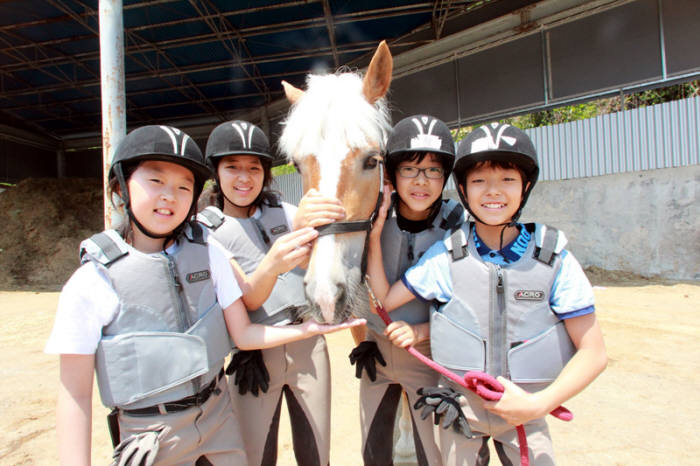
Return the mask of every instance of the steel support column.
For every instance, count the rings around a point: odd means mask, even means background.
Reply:
[[[124,37],[122,0],[99,0],[100,59],[101,75],[102,140],[103,154],[104,204],[105,227],[109,228],[122,220],[120,214],[112,209],[111,202],[107,192],[107,182],[109,169],[116,147],[126,134],[125,80],[124,65]]]

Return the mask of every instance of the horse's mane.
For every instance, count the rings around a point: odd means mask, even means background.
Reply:
[[[368,103],[362,92],[363,86],[362,76],[358,73],[344,72],[343,73],[324,75],[308,75],[307,80],[307,89],[301,98],[291,107],[287,118],[283,123],[285,128],[279,141],[281,151],[289,157],[294,154],[305,155],[318,153],[322,141],[336,141],[347,144],[351,148],[365,147],[371,142],[378,143],[382,152],[391,126],[386,101],[383,97],[373,104]]]

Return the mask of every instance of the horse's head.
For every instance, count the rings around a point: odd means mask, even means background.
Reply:
[[[382,184],[382,155],[390,124],[384,98],[391,80],[392,57],[384,41],[379,46],[364,77],[356,73],[347,72],[330,75],[310,75],[307,80],[307,90],[303,91],[283,82],[285,92],[292,105],[280,142],[281,150],[293,160],[301,173],[304,193],[313,187],[325,195],[338,197],[346,211],[346,222],[367,221],[374,211]],[[363,258],[367,228],[355,229],[361,223],[354,223],[344,230],[329,230],[316,241],[305,278],[306,295],[311,303],[310,314],[319,322],[340,323],[350,316],[357,302],[367,302],[366,292],[362,286],[361,262]]]

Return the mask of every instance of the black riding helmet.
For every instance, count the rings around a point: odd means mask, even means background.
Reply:
[[[270,165],[273,160],[268,139],[264,132],[257,126],[249,122],[241,120],[236,120],[223,123],[214,128],[210,134],[207,142],[205,151],[206,157],[206,163],[212,171],[216,177],[218,161],[221,157],[232,155],[251,155],[259,157],[262,163]]]
[[[396,183],[395,174],[398,164],[405,159],[404,155],[408,154],[432,152],[436,154],[443,166],[445,184],[451,173],[455,158],[455,145],[450,130],[443,121],[428,115],[415,115],[403,119],[394,126],[387,142],[386,168],[390,181],[394,184]]]
[[[527,134],[518,128],[507,124],[493,123],[479,127],[469,133],[459,144],[453,171],[454,180],[457,186],[464,185],[466,172],[477,163],[485,161],[498,161],[512,163],[521,169],[525,175],[523,182],[523,192],[521,204],[511,220],[511,224],[517,221],[537,180],[539,172],[536,149]],[[458,189],[459,195],[464,205],[472,216],[478,219],[469,207],[465,195]],[[529,187],[525,188],[529,181]]]
[[[165,235],[157,235],[145,229],[135,217],[131,209],[128,189],[126,184],[125,167],[147,160],[159,160],[178,164],[192,171],[195,178],[192,204],[189,213],[188,218],[195,213],[196,203],[205,182],[209,177],[209,171],[204,163],[203,157],[200,149],[194,140],[181,130],[173,127],[161,125],[148,125],[136,129],[129,133],[117,146],[108,175],[109,180],[116,178],[119,183],[124,207],[131,221],[146,235],[153,238],[163,238],[172,236],[179,232],[187,220],[177,228],[173,233]]]

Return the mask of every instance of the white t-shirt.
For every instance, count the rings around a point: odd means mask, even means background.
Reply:
[[[102,335],[102,328],[113,320],[119,310],[119,299],[105,274],[90,260],[76,270],[64,286],[59,299],[54,326],[44,351],[51,354],[94,354]],[[211,276],[219,303],[224,310],[243,295],[234,276],[225,248],[209,235],[208,248]],[[165,250],[169,254],[174,254],[179,246],[175,244]]]

